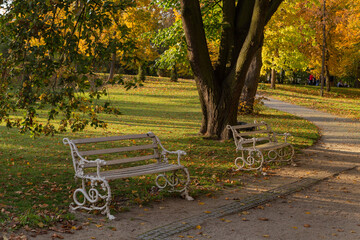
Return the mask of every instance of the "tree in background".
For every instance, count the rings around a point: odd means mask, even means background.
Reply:
[[[288,76],[297,71],[305,71],[309,65],[309,60],[303,53],[307,45],[310,44],[314,36],[315,32],[303,18],[299,17],[298,9],[300,1],[287,1],[285,0],[266,27],[263,51],[263,59],[264,65],[262,70],[262,74],[271,71],[271,83],[275,88],[275,80],[276,72],[280,73],[280,72],[285,71]]]
[[[154,61],[158,56],[157,50],[152,43],[152,32],[156,31],[161,28],[161,24],[163,20],[162,10],[155,5],[150,3],[150,0],[140,0],[138,1],[134,1],[134,5],[126,9],[121,15],[119,21],[123,22],[129,29],[129,36],[134,42],[134,47],[133,51],[121,51],[121,57],[120,62],[123,67],[127,69],[137,69],[138,74],[138,78],[141,82],[145,80],[147,62]]]
[[[323,22],[326,26],[326,48],[325,75],[327,79],[327,83],[330,83],[330,76],[336,76],[342,78],[349,76],[353,79],[355,78],[358,60],[359,50],[359,2],[347,0],[343,1],[326,0],[326,16],[324,22],[322,18],[323,12],[322,5],[323,1],[311,0],[313,1],[285,1],[269,23],[266,28],[263,54],[264,62],[263,72],[273,68],[278,71],[282,69],[286,71],[287,76],[291,76],[292,72],[309,70],[314,75],[319,78],[321,71],[321,55],[323,43]]]

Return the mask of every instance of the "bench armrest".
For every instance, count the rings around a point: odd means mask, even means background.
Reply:
[[[177,157],[177,161],[178,165],[182,165],[181,164],[180,160],[182,155],[186,155],[186,152],[185,152],[181,150],[173,151],[169,151],[164,148],[162,148],[162,152],[161,154],[163,157],[164,161],[166,161],[167,163],[168,160],[166,156],[168,154],[175,154],[179,155]]]
[[[163,161],[168,162],[168,160],[166,155],[169,154],[176,154],[178,155],[177,160],[178,165],[181,165],[180,160],[180,159],[182,155],[186,155],[186,152],[181,150],[174,151],[170,151],[164,148],[159,139],[156,135],[155,137],[157,142],[162,149],[161,156],[162,154],[163,160]]]

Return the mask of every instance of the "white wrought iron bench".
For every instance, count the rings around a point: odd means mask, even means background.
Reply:
[[[187,154],[183,151],[179,150],[175,151],[169,151],[164,148],[157,136],[150,132],[145,134],[128,135],[96,138],[78,139],[71,140],[67,138],[63,138],[63,143],[70,146],[75,174],[75,178],[82,179],[82,186],[74,191],[73,196],[73,203],[69,204],[72,211],[77,209],[94,210],[98,210],[107,215],[110,220],[116,218],[110,212],[109,207],[111,200],[111,189],[109,184],[109,180],[126,178],[150,174],[158,174],[156,178],[155,183],[160,190],[167,188],[171,191],[181,192],[181,195],[188,200],[194,200],[189,196],[188,189],[190,178],[187,168],[180,163],[180,157]],[[177,161],[170,163],[168,157],[169,153],[177,155]],[[181,170],[179,174],[178,170]]]
[[[238,125],[232,126],[228,125],[227,128],[231,130],[232,132],[237,152],[241,150],[241,156],[235,159],[235,164],[238,170],[258,170],[262,172],[263,164],[269,162],[277,160],[280,161],[288,161],[295,165],[293,161],[294,153],[294,149],[292,145],[287,142],[287,137],[291,135],[289,133],[279,134],[275,133],[267,123],[253,121],[255,122],[251,124]],[[284,136],[284,142],[278,142],[277,136]]]

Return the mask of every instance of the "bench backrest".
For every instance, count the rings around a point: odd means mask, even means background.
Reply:
[[[260,122],[254,121],[254,123],[249,124],[230,126],[231,125],[226,126],[232,131],[235,144],[237,149],[241,149],[252,145],[254,141],[254,137],[256,139],[256,143],[265,142],[275,142],[277,141],[273,131],[272,130],[270,126],[266,123],[262,121]]]
[[[69,144],[73,161],[75,173],[79,168],[89,168],[96,167],[96,163],[86,163],[82,166],[79,166],[81,158],[91,160],[101,159],[106,161],[108,165],[114,165],[139,162],[142,161],[153,160],[160,161],[159,146],[157,137],[151,132],[145,134],[141,134],[117,136],[94,138],[76,139],[70,140],[66,138],[62,141],[66,144]]]

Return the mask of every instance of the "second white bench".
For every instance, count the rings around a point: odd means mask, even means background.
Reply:
[[[258,170],[262,172],[262,167],[265,162],[278,161],[286,161],[293,163],[294,149],[292,145],[286,140],[290,133],[279,134],[275,133],[267,123],[263,122],[255,122],[254,123],[241,125],[227,126],[232,132],[237,152],[241,151],[241,156],[235,159],[235,164],[238,170]],[[278,136],[284,136],[284,142],[278,142]]]

